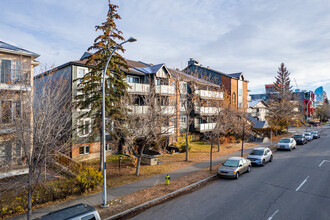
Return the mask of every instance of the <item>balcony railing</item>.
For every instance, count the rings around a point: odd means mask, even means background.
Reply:
[[[128,106],[128,110],[129,109],[132,111],[128,113],[131,114],[147,114],[148,112],[149,106],[135,106],[132,105]]]
[[[149,93],[150,91],[150,86],[149,84],[135,83],[128,83],[129,86],[128,91],[128,92],[133,93]]]
[[[203,115],[213,115],[218,114],[221,110],[221,108],[217,107],[195,107],[195,113]]]
[[[165,127],[161,127],[161,134],[166,135],[174,134],[175,133],[175,129],[174,126],[163,126]]]
[[[164,94],[173,95],[175,94],[175,88],[174,86],[164,85],[157,85],[156,88],[156,93],[160,94]]]
[[[216,124],[217,123],[202,123],[200,124],[195,124],[195,128],[197,131],[204,132],[211,131],[215,128]]]
[[[161,106],[161,113],[163,114],[170,115],[175,113],[175,106]]]
[[[221,99],[222,101],[223,97],[223,94],[224,93],[215,91],[203,90],[196,90],[195,93],[197,95],[204,99]]]

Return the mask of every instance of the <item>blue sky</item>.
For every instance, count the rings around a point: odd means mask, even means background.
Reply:
[[[164,63],[169,67],[183,69],[190,57],[198,60],[201,64],[226,73],[243,72],[248,81],[251,93],[264,92],[264,84],[269,84],[273,82],[279,65],[283,61],[291,73],[293,88],[297,89],[293,79],[296,79],[299,89],[314,90],[319,86],[324,86],[326,91],[330,91],[330,1],[311,0],[248,0],[179,0],[118,0],[112,2],[119,5],[119,13],[123,19],[116,23],[126,39],[131,35],[138,39],[137,43],[125,44],[126,51],[124,56],[129,59],[138,60],[153,64]],[[107,0],[102,0],[0,0],[0,40],[32,51],[41,55],[39,59],[43,65],[52,66],[57,66],[69,61],[78,60],[92,43],[96,36],[95,27],[105,20],[107,11]]]

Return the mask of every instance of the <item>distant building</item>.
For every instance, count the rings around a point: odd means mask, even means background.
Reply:
[[[228,91],[228,94],[231,98],[231,102],[237,109],[241,109],[246,112],[248,105],[248,82],[245,78],[242,72],[236,73],[227,74],[210,68],[211,67],[206,67],[202,66],[199,62],[191,58],[189,59],[188,65],[183,71],[187,73],[215,84],[221,86]]]
[[[254,100],[249,103],[249,107],[247,111],[251,116],[255,118],[259,121],[265,121],[268,111],[269,106],[268,105],[263,99],[257,99],[259,100]]]

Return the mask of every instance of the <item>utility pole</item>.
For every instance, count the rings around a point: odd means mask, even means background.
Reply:
[[[187,122],[186,137],[186,161],[188,161],[189,153],[189,140],[188,136],[189,132],[189,114],[187,111]]]
[[[241,153],[241,157],[243,157],[244,142],[245,134],[245,124],[243,119],[243,127],[242,142]]]
[[[211,143],[210,154],[210,171],[212,171],[212,162],[213,164],[212,160],[212,156],[213,152],[212,153],[213,143],[213,138],[211,133],[210,136],[211,139],[210,142]]]

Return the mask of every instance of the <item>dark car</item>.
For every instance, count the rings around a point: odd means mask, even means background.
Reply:
[[[303,145],[307,143],[307,140],[304,134],[296,134],[298,135],[294,135],[293,137],[295,140],[297,144],[302,144]]]

